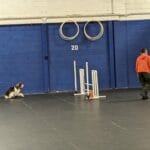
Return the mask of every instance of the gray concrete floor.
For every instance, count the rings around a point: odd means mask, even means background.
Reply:
[[[101,92],[107,95],[107,99],[95,100],[90,102],[79,96],[74,97],[72,94],[51,94],[27,96],[23,99],[16,99],[12,101],[5,101],[2,97],[0,100],[0,150],[150,150],[150,100],[141,100],[139,94],[139,90],[118,90],[114,91]]]

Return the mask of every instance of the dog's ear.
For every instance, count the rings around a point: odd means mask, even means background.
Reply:
[[[17,87],[21,88],[21,87],[25,85],[22,83],[17,83],[16,86]]]
[[[21,86],[22,89],[24,86],[24,84],[23,83],[20,84]]]
[[[19,87],[20,85],[20,83],[17,83],[16,86]]]

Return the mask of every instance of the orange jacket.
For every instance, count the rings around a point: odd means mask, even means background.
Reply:
[[[139,73],[141,72],[150,73],[150,56],[144,53],[141,54],[141,55],[137,57],[136,64],[136,72]]]

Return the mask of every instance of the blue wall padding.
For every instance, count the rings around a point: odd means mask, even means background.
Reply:
[[[25,85],[24,91],[27,93],[32,93],[44,91],[43,70],[42,46],[41,37],[41,29],[40,25],[36,25],[32,26],[1,26],[0,29],[0,94],[3,95],[5,91],[8,87],[12,86],[18,82],[23,82]]]
[[[59,29],[59,25],[57,24],[53,24],[48,26],[49,32],[49,44],[50,66],[50,88],[52,91],[61,90],[67,90],[72,91],[74,87],[73,65],[73,60],[76,60],[78,69],[81,68],[85,68],[85,62],[88,61],[89,63],[89,68],[98,70],[99,74],[99,83],[101,87],[102,88],[106,88],[110,87],[110,78],[109,73],[110,65],[108,59],[109,50],[108,47],[107,24],[105,23],[104,22],[105,32],[102,38],[96,41],[90,41],[84,36],[83,31],[83,27],[84,23],[80,23],[80,32],[79,36],[75,39],[71,41],[66,41],[62,39],[59,35],[58,31]],[[92,32],[96,32],[100,31],[97,29],[99,26],[96,26],[97,28],[93,28],[93,26],[91,27],[91,29],[89,25],[87,29],[89,33]],[[71,49],[71,45],[78,45],[80,50],[76,51],[72,51]],[[65,32],[65,27],[64,29],[64,34]]]
[[[115,48],[115,52],[114,50],[115,55],[116,75],[116,82],[117,88],[123,87],[134,88],[132,87],[137,87],[140,85],[139,84],[135,70],[135,63],[136,57],[140,54],[140,50],[141,48],[145,48],[150,49],[150,41],[149,37],[150,33],[150,21],[129,21],[127,22],[115,22],[114,29],[114,38],[115,44],[114,42]]]
[[[127,87],[128,85],[128,79],[127,60],[128,55],[127,52],[127,35],[126,37],[127,31],[126,26],[126,22],[115,22],[114,25],[114,43],[115,47],[114,51],[115,55],[115,64],[116,80],[116,87],[118,88],[123,87]],[[119,24],[121,25],[118,25]]]
[[[73,59],[77,61],[77,69],[81,68],[85,68],[85,62],[89,61],[89,70],[94,69],[98,70],[99,85],[101,89],[118,88],[125,88],[123,87],[132,88],[139,87],[139,83],[135,71],[135,62],[136,58],[139,54],[141,48],[146,48],[150,49],[150,41],[149,37],[150,33],[150,21],[112,21],[107,22],[103,22],[104,28],[104,34],[101,39],[94,41],[89,41],[85,36],[83,32],[85,23],[79,23],[80,32],[77,38],[71,41],[63,40],[59,35],[59,31],[60,24],[50,24],[26,25],[0,26],[0,95],[3,95],[6,89],[18,82],[22,82],[25,83],[24,93],[33,93],[59,91],[74,91]],[[99,25],[92,23],[87,26],[87,33],[94,37],[99,31]],[[69,36],[74,34],[76,30],[75,26],[71,24],[66,24],[63,29],[64,33]],[[71,51],[71,45],[78,45],[78,51]],[[79,84],[79,73],[77,74],[78,80],[78,86]]]

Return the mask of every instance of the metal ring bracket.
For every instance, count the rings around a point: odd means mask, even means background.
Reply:
[[[97,40],[101,38],[104,32],[104,28],[102,23],[99,21],[88,21],[90,22],[86,22],[86,24],[84,26],[84,33],[87,39],[92,40],[90,41],[94,41]],[[90,36],[87,32],[86,29],[88,24],[92,22],[94,22],[98,23],[99,27],[100,27],[99,32],[98,34],[94,36]]]
[[[77,31],[73,36],[66,36],[63,32],[63,28],[66,23],[70,23],[69,22],[65,22],[60,25],[59,32],[60,37],[65,40],[72,40],[76,38],[79,34],[79,26],[77,22],[72,21],[71,23],[74,23],[76,27]]]

